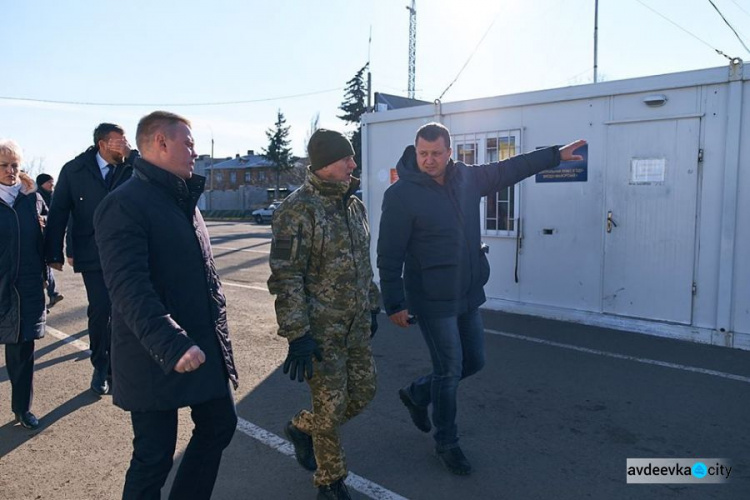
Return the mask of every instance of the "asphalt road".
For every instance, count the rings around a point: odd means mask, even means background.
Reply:
[[[429,358],[417,327],[401,330],[389,324],[383,315],[373,344],[378,366],[378,395],[363,414],[344,426],[342,433],[351,475],[350,489],[354,498],[473,499],[750,499],[750,353],[746,352],[489,311],[485,315],[487,359],[486,369],[461,384],[458,421],[462,447],[476,470],[470,477],[455,477],[443,469],[435,457],[431,437],[415,429],[397,396],[398,388],[429,369]],[[119,499],[132,448],[128,414],[113,406],[109,397],[96,397],[88,389],[92,369],[87,356],[86,303],[82,280],[68,268],[57,276],[60,290],[66,297],[48,316],[49,335],[37,343],[34,406],[43,426],[33,433],[14,425],[9,407],[10,389],[6,370],[0,370],[0,499]],[[281,431],[285,422],[309,401],[306,384],[293,383],[280,373],[287,343],[277,335],[272,298],[267,291],[270,226],[245,223],[209,222],[217,265],[228,301],[228,315],[241,384],[236,396],[240,427],[225,453],[213,499],[315,498],[310,475],[296,464]],[[650,458],[693,459],[710,457],[731,459],[734,467],[727,484],[626,484],[626,458]],[[176,464],[189,438],[191,425],[188,409],[180,413],[180,435]]]

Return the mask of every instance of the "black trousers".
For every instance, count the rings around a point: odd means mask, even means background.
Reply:
[[[109,355],[111,340],[111,328],[110,324],[111,306],[109,295],[101,271],[84,271],[82,274],[89,304],[87,310],[90,348],[92,352],[90,360],[95,369],[105,374],[109,373],[110,367],[110,360]]]
[[[191,406],[191,417],[195,425],[191,439],[186,449],[172,486],[169,499],[209,500],[213,490],[223,451],[230,443],[237,425],[237,416],[233,398],[229,390],[226,397]],[[126,476],[122,500],[159,500],[161,490],[172,467],[177,437],[178,414],[176,410],[130,413],[134,432],[133,455]]]
[[[13,412],[19,414],[30,410],[33,397],[34,349],[35,345],[33,340],[16,344],[9,344],[5,345],[5,357],[9,378],[11,385],[11,407]]]

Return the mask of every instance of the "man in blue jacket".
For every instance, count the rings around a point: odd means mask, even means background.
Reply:
[[[450,132],[440,123],[429,123],[418,129],[415,145],[406,148],[397,166],[399,180],[387,189],[384,196],[377,251],[381,290],[385,308],[392,322],[405,328],[416,318],[429,349],[433,366],[432,373],[421,377],[399,391],[399,397],[410,413],[412,421],[422,432],[429,432],[434,422],[437,455],[445,467],[454,474],[465,475],[471,473],[471,466],[459,446],[456,422],[457,392],[459,381],[479,371],[484,365],[483,323],[478,308],[486,300],[483,288],[489,277],[489,264],[480,240],[480,200],[543,170],[557,166],[560,162],[583,159],[572,152],[586,143],[580,140],[560,148],[551,147],[486,165],[469,166],[451,159]],[[431,423],[428,413],[430,402],[433,406]]]

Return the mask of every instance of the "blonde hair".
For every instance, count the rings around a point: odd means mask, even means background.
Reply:
[[[164,128],[168,129],[167,132],[170,137],[173,137],[172,129],[177,123],[182,123],[191,128],[191,122],[186,118],[177,114],[165,111],[155,111],[141,118],[138,124],[136,134],[136,143],[139,150],[145,149],[147,144],[153,137],[156,133]]]
[[[0,155],[8,156],[14,159],[20,163],[23,157],[22,150],[18,143],[11,139],[0,138]]]

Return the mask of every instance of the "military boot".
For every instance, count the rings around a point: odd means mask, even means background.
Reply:
[[[351,500],[348,490],[344,482],[344,478],[341,478],[330,485],[322,485],[318,487],[317,500]]]
[[[284,429],[284,433],[293,445],[295,452],[295,457],[300,465],[307,470],[314,471],[317,469],[317,465],[314,452],[312,437],[295,426],[289,420]]]

